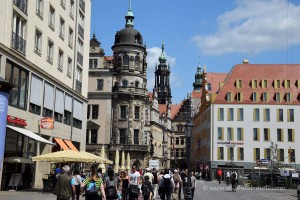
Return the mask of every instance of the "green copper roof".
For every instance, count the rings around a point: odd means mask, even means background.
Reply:
[[[201,66],[199,65],[197,66],[197,70],[196,74],[199,74],[200,76],[201,72]]]
[[[166,57],[164,53],[164,42],[162,45],[162,52],[160,58],[159,56],[159,61],[162,62],[166,62],[167,61]]]
[[[134,25],[133,21],[134,17],[134,15],[131,8],[131,0],[129,0],[129,8],[127,12],[125,17],[126,19],[126,26],[133,26]]]

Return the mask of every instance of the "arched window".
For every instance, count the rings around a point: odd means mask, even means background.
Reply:
[[[124,56],[123,54],[123,65],[129,66],[129,57],[126,53]]]
[[[127,80],[123,80],[122,83],[122,87],[125,87],[123,88],[128,87],[128,81]]]
[[[135,88],[138,88],[139,86],[139,81],[135,81]]]
[[[140,58],[141,57],[137,56],[135,58],[135,65],[137,68],[140,64]]]

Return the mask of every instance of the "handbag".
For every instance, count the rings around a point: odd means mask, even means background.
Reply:
[[[139,190],[138,185],[130,185],[129,192],[129,196],[132,198],[138,198]]]
[[[115,199],[118,198],[117,192],[115,188],[115,186],[109,186],[105,188],[106,196],[107,198],[111,198]]]

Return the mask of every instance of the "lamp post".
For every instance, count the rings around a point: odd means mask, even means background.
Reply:
[[[195,127],[191,119],[189,119],[186,124],[185,127],[186,145],[186,150],[187,154],[186,155],[188,167],[188,174],[187,181],[187,185],[185,189],[185,200],[192,200],[191,182],[191,139],[194,126]]]

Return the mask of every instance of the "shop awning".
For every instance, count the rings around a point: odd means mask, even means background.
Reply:
[[[54,138],[54,139],[59,145],[63,150],[69,150],[69,147],[65,144],[63,140],[59,138]]]
[[[71,150],[78,152],[80,152],[78,150],[71,141],[67,140],[64,140],[64,141],[68,146]]]
[[[55,145],[55,144],[49,141],[42,137],[31,131],[26,129],[13,126],[7,125],[7,127],[24,135],[30,138],[39,142],[46,143],[46,144]]]

